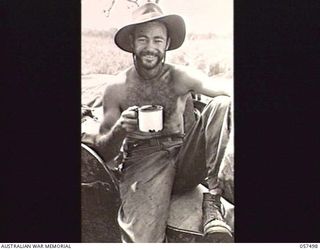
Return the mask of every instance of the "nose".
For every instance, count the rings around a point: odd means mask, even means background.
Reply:
[[[154,50],[156,48],[155,44],[152,40],[151,38],[146,45],[146,49],[150,50]]]

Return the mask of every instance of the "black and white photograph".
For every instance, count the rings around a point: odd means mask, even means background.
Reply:
[[[109,0],[29,1],[0,1],[2,34],[1,115],[0,236],[1,248],[19,249],[24,248],[94,248],[149,247],[150,244],[126,244],[121,243],[176,243],[164,247],[266,249],[314,249],[319,248],[319,213],[320,209],[319,182],[319,122],[317,111],[319,105],[319,47],[316,38],[319,27],[319,1],[150,0]],[[162,248],[164,244],[151,244]]]
[[[164,243],[168,242],[213,243],[234,243],[234,211],[236,205],[234,201],[234,177],[233,66],[233,0],[176,1],[162,0],[151,1],[135,0],[81,0],[81,236],[82,242]]]

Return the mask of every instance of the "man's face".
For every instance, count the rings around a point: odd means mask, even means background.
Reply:
[[[135,29],[132,39],[132,44],[134,53],[135,53],[138,64],[146,69],[152,69],[156,67],[162,60],[164,56],[166,50],[167,42],[167,31],[165,25],[159,22],[149,22],[144,24],[138,25]]]

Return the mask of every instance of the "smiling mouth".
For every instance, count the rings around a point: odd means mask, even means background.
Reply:
[[[146,55],[142,57],[145,58],[147,60],[155,60],[156,58],[156,56],[150,55]]]

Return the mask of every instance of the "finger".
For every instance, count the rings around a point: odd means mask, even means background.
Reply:
[[[123,124],[122,127],[128,132],[132,132],[137,130],[137,126],[129,124]]]
[[[128,118],[136,118],[137,116],[137,112],[135,111],[129,111],[127,110],[123,112],[122,115],[123,117]]]
[[[132,106],[127,109],[127,110],[131,111],[135,111],[140,107],[136,106]]]
[[[138,124],[138,120],[136,119],[134,119],[124,118],[122,121],[123,124],[127,124],[136,125]]]
[[[119,122],[121,125],[127,125],[125,124],[129,125],[136,126],[138,125],[138,120],[136,119],[124,118],[124,117],[120,119]]]

